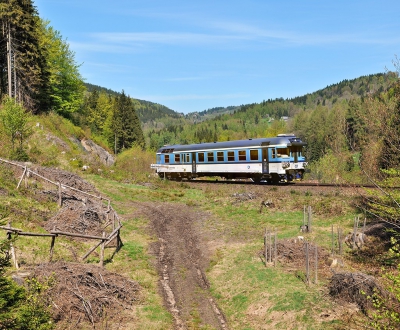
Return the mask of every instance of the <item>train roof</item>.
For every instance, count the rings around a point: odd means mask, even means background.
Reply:
[[[245,148],[254,147],[254,148],[273,145],[296,146],[303,146],[307,145],[298,138],[293,135],[285,135],[281,134],[276,137],[270,138],[262,138],[242,140],[229,141],[221,142],[212,142],[195,144],[177,145],[167,145],[160,148],[156,153],[164,153],[183,152],[196,151],[207,150],[224,149]]]

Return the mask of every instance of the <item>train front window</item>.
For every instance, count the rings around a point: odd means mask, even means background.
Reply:
[[[238,155],[239,161],[246,161],[247,159],[246,155],[246,151],[244,150],[240,150],[239,152],[238,150]]]
[[[161,163],[161,155],[158,154],[156,157],[156,163],[159,164]]]
[[[277,156],[280,158],[288,158],[290,157],[290,153],[289,148],[277,148]]]
[[[291,157],[293,157],[294,161],[294,162],[298,162],[299,161],[299,157],[302,157],[302,147],[295,146],[290,149],[291,153]]]

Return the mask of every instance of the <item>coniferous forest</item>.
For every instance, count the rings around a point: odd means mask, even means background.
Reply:
[[[254,103],[207,109],[201,112],[178,113],[162,105],[132,98],[123,91],[119,92],[85,82],[79,71],[74,55],[61,33],[53,28],[50,22],[41,19],[32,1],[8,0],[1,2],[2,39],[0,45],[1,63],[0,96],[13,98],[32,114],[57,113],[83,129],[112,152],[117,153],[135,146],[154,151],[164,144],[180,144],[215,141],[223,141],[261,137],[270,137],[280,133],[295,133],[308,143],[307,157],[310,162],[323,166],[324,159],[339,158],[344,174],[359,165],[379,176],[383,175],[380,170],[398,166],[397,157],[393,155],[395,137],[381,137],[379,133],[384,129],[392,135],[398,133],[393,127],[398,120],[396,109],[398,98],[398,63],[395,57],[392,71],[364,76],[330,85],[313,93],[288,99],[269,99]],[[345,159],[345,165],[340,160]]]
[[[0,0],[1,37],[0,42],[0,157],[18,161],[37,162],[44,166],[61,164],[55,162],[55,152],[52,148],[45,157],[38,148],[40,141],[32,141],[28,144],[35,118],[44,118],[56,130],[59,122],[66,122],[71,126],[77,140],[91,139],[115,156],[119,165],[129,171],[126,153],[132,150],[153,155],[162,145],[223,141],[275,136],[282,133],[294,133],[307,143],[306,155],[310,170],[305,179],[326,183],[371,183],[379,187],[400,186],[400,61],[394,56],[392,70],[344,80],[333,84],[312,93],[287,99],[254,100],[254,103],[213,108],[198,112],[179,113],[163,105],[139,99],[122,91],[113,91],[104,86],[98,86],[84,80],[75,57],[61,31],[57,31],[50,22],[41,18],[32,0]],[[10,242],[0,242],[0,329],[26,329],[22,326],[30,317],[15,310],[27,299],[25,293],[10,280],[3,276],[9,264],[7,253]],[[365,209],[374,217],[397,225],[400,218],[400,196],[397,190],[391,190],[382,198],[373,196],[365,201]],[[44,321],[48,316],[44,309],[40,314]],[[126,177],[116,176],[112,178],[124,182]],[[143,160],[144,168],[150,168],[148,162]],[[76,162],[75,156],[71,162]]]

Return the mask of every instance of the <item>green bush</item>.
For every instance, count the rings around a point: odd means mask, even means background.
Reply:
[[[50,279],[43,284],[34,278],[27,280],[27,288],[18,285],[12,280],[6,276],[5,272],[10,263],[8,251],[10,246],[11,241],[0,241],[0,330],[49,330],[54,328],[50,313],[46,305],[46,301],[44,293],[51,283]]]

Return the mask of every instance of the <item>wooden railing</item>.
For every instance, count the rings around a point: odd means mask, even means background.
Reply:
[[[49,253],[49,261],[52,261],[55,243],[58,236],[65,236],[89,239],[98,240],[100,241],[94,246],[84,255],[80,259],[83,261],[100,246],[100,266],[103,266],[104,262],[104,248],[108,245],[115,239],[117,240],[116,252],[122,247],[122,241],[120,237],[120,232],[122,225],[118,215],[112,207],[110,200],[101,196],[98,196],[58,182],[53,181],[23,165],[0,158],[0,162],[23,169],[23,172],[18,182],[17,189],[19,189],[23,180],[32,176],[58,187],[58,204],[61,208],[63,201],[63,192],[67,190],[83,195],[87,197],[97,199],[101,202],[103,201],[107,202],[107,208],[105,212],[106,216],[106,224],[108,225],[112,223],[113,231],[107,235],[104,231],[102,236],[85,235],[83,234],[60,231],[58,231],[54,227],[52,231],[45,233],[24,232],[23,230],[12,227],[9,221],[7,226],[0,226],[1,229],[6,231],[7,239],[11,240],[13,234],[19,236],[47,237],[51,237],[51,241]],[[15,268],[19,268],[14,246],[10,243],[10,252]]]

